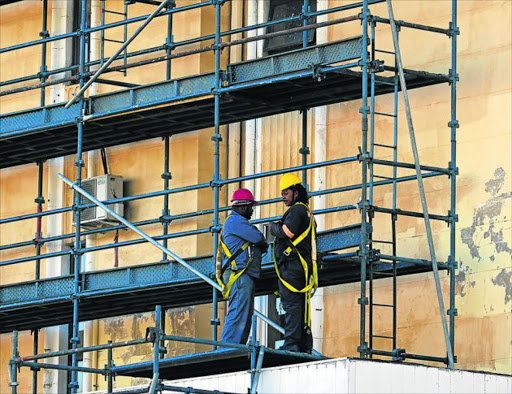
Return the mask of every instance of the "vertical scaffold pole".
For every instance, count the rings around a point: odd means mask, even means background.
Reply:
[[[454,348],[455,318],[457,311],[455,305],[455,272],[457,263],[456,260],[456,223],[457,219],[456,210],[456,178],[457,172],[456,153],[456,143],[457,129],[459,125],[457,118],[457,83],[458,79],[457,68],[457,35],[460,33],[457,25],[457,0],[452,0],[452,13],[451,30],[452,34],[451,39],[452,43],[451,54],[451,69],[450,73],[451,91],[451,117],[449,125],[451,132],[451,159],[450,163],[451,177],[450,182],[451,195],[450,214],[450,254],[449,258],[450,266],[450,305],[449,309],[450,323],[450,336],[452,349],[452,353],[455,354]]]
[[[302,13],[303,15],[303,26],[307,26],[308,24],[308,19],[307,15],[309,11],[309,0],[304,0]],[[304,29],[303,34],[303,48],[307,48],[308,46],[308,35],[309,31]]]
[[[375,60],[375,32],[376,22],[373,20],[370,21],[371,33],[371,38],[370,43],[371,55],[370,60],[372,63],[371,69],[369,70],[370,74],[370,158],[373,159],[375,151],[375,72],[373,63]],[[374,285],[374,266],[373,261],[370,261],[368,266],[369,290],[369,303],[368,314],[369,336],[368,342],[369,344],[369,350],[373,349],[374,308],[373,310],[374,300],[374,293],[373,289]],[[368,199],[370,208],[373,204],[374,187],[374,169],[373,160],[369,160],[369,195]],[[368,222],[370,226],[372,225],[374,212],[370,210],[369,215]],[[373,247],[372,238],[372,234],[369,234],[368,240],[368,244],[370,251]],[[371,352],[367,355],[372,358]]]
[[[113,393],[113,375],[112,371],[113,365],[113,351],[112,347],[109,347],[107,351],[107,368],[109,372],[108,371],[107,380],[107,393],[109,394]],[[109,339],[108,344],[112,344],[112,343],[111,339],[110,341]]]
[[[160,349],[161,327],[161,306],[156,304],[155,315],[155,336],[153,344],[153,380],[151,385],[152,389],[150,392],[155,392],[159,382],[159,363]]]
[[[366,323],[366,306],[368,302],[366,295],[366,272],[369,254],[368,245],[368,233],[367,214],[368,210],[367,191],[368,180],[367,167],[369,156],[367,143],[368,125],[368,54],[367,50],[368,40],[368,17],[369,13],[368,4],[368,0],[363,0],[363,9],[361,14],[363,31],[363,38],[361,59],[362,67],[362,106],[360,109],[362,116],[362,140],[361,155],[360,159],[362,168],[361,195],[360,209],[361,213],[361,222],[360,263],[361,273],[360,277],[361,283],[361,287],[360,298],[357,300],[360,305],[360,340],[358,349],[361,359],[367,355],[367,346],[365,333]]]
[[[305,108],[301,111],[302,119],[302,146],[299,152],[302,156],[302,165],[307,165],[307,156],[309,153],[309,149],[307,145],[307,122],[308,118],[307,113],[307,109]],[[308,19],[307,15],[309,11],[309,0],[304,0],[302,12],[303,16],[303,26],[308,26]],[[303,30],[303,48],[308,48],[308,30]],[[307,181],[307,170],[304,169],[302,172],[302,182],[304,187],[308,190]]]
[[[307,124],[308,120],[307,109],[303,109],[301,112],[302,118],[302,146],[299,152],[302,156],[302,164],[303,166],[307,165],[307,158],[310,152],[308,145],[307,134]],[[308,190],[307,182],[307,171],[305,168],[302,172],[302,182],[304,187]]]
[[[167,16],[167,28],[166,51],[166,56],[168,57],[166,71],[166,76],[167,80],[171,80],[171,73],[172,61],[170,57],[172,53],[173,45],[173,15],[172,13]],[[168,10],[175,7],[175,1],[171,0],[167,7]]]
[[[47,70],[46,62],[47,54],[47,43],[43,42],[41,45],[41,57],[40,80],[41,84],[45,83],[47,78],[46,74]],[[42,29],[40,33],[40,38],[44,39],[49,37],[49,34],[47,26],[48,20],[47,16],[48,14],[48,0],[43,0],[42,3],[43,7],[42,18]],[[41,87],[40,99],[41,107],[45,106],[45,86]]]
[[[37,204],[37,211],[38,213],[42,212],[42,207],[45,201],[43,195],[43,162],[38,160],[38,183],[37,190],[38,188],[37,196],[35,200]],[[40,240],[42,236],[41,230],[42,226],[42,218],[38,217],[36,220],[36,229],[35,240],[36,254],[38,257],[41,253],[42,244]],[[37,328],[33,330],[33,354],[38,354],[39,332]],[[38,288],[40,276],[40,259],[37,259],[35,263],[35,273],[36,289]],[[37,394],[37,369],[33,368],[32,385],[32,390],[34,394]],[[41,104],[44,105],[44,100]]]
[[[171,176],[169,165],[170,137],[165,135],[164,140],[164,171],[161,176],[164,181],[164,190],[169,190],[169,183]],[[162,223],[163,231],[163,235],[167,235],[168,231],[169,223],[167,218],[169,215],[169,195],[165,194],[163,197]],[[168,239],[164,238],[163,242],[163,246],[167,248],[168,244]],[[164,252],[162,255],[162,260],[166,260],[167,256]]]
[[[80,226],[81,216],[81,210],[79,207],[82,202],[82,195],[74,190],[74,204],[76,228],[75,232],[74,255],[74,278],[73,301],[73,322],[71,343],[73,350],[77,349],[79,342],[79,315],[78,293],[80,292],[81,240],[81,230]],[[86,47],[86,39],[84,31],[87,27],[87,0],[80,0],[81,10],[80,49],[80,75],[79,73],[80,88],[84,87]],[[85,101],[82,95],[79,102],[80,104],[81,115],[78,120],[77,129],[78,127],[77,146],[77,156],[75,164],[76,168],[76,184],[80,187],[82,179],[82,169],[84,165],[82,158],[82,151],[83,127],[84,129],[83,119],[85,108]],[[71,384],[70,382],[71,393],[76,393],[78,388],[77,375],[77,370],[71,371]],[[72,354],[72,366],[77,367],[78,362],[76,353]]]
[[[213,249],[212,272],[215,272],[215,268],[218,245],[219,232],[218,228],[219,224],[219,189],[220,187],[218,183],[220,179],[220,143],[222,139],[220,132],[220,98],[219,94],[220,84],[220,50],[221,7],[223,0],[214,0],[216,19],[215,42],[214,46],[215,64],[215,87],[213,91],[214,97],[214,135],[211,137],[214,142],[214,172],[213,181],[214,196],[213,237]],[[213,305],[212,310],[212,337],[213,341],[217,341],[217,329],[219,324],[218,311],[218,295],[217,290],[213,287],[212,301]],[[217,349],[217,345],[213,345],[213,350]]]
[[[397,234],[396,230],[398,215],[396,214],[397,204],[397,178],[398,166],[393,166],[393,198],[392,207],[394,212],[391,218],[392,236],[392,255],[397,256]],[[398,156],[398,90],[399,82],[398,71],[395,71],[394,82],[394,109],[393,116],[394,114],[393,147],[393,162],[397,164]],[[392,263],[393,271],[393,331],[393,350],[397,349],[397,263],[394,259]],[[395,56],[395,69],[397,69],[396,60]],[[398,31],[397,33],[397,40],[398,38]]]
[[[18,332],[16,329],[13,333],[13,352],[9,367],[10,376],[10,380],[9,384],[11,387],[11,394],[17,394],[17,387],[19,384],[17,381],[17,367],[16,363],[18,356]]]

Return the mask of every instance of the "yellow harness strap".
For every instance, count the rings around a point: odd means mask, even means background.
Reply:
[[[305,273],[306,285],[303,289],[297,289],[283,279],[280,275],[275,254],[275,246],[273,249],[274,264],[277,276],[286,288],[295,293],[305,293],[306,302],[305,319],[305,323],[309,325],[311,324],[311,308],[310,301],[312,296],[318,285],[318,278],[316,244],[316,236],[315,225],[313,215],[308,205],[300,202],[298,204],[305,206],[309,212],[310,220],[308,228],[298,237],[294,241],[290,241],[295,248],[300,260]],[[308,275],[309,271],[307,263],[300,253],[295,247],[306,238],[310,231],[311,232],[312,252],[312,273]],[[291,246],[285,250],[284,254],[289,255],[292,250]]]
[[[222,288],[222,294],[224,299],[228,299],[232,286],[235,282],[245,271],[253,259],[248,259],[246,266],[241,271],[237,272],[236,258],[249,247],[250,243],[248,242],[244,243],[235,253],[231,253],[231,252],[223,240],[222,233],[219,242],[219,246],[217,255],[216,276],[217,281]],[[231,271],[227,283],[224,285],[223,277],[225,272],[230,265],[231,267]],[[222,269],[222,250],[228,259],[227,264]]]

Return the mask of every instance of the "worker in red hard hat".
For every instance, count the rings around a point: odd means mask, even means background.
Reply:
[[[229,299],[227,313],[222,334],[220,341],[241,344],[245,344],[248,340],[254,308],[254,300],[255,280],[259,279],[261,268],[261,256],[267,249],[267,244],[262,233],[253,225],[249,221],[253,213],[253,207],[257,204],[251,191],[241,188],[234,192],[231,199],[232,211],[227,218],[224,223],[220,239],[219,252],[217,256],[217,280],[222,287],[224,298]]]
[[[290,351],[312,353],[313,341],[311,330],[311,297],[318,284],[318,279],[316,261],[316,242],[315,237],[316,225],[308,203],[308,194],[299,177],[293,174],[286,174],[281,178],[280,185],[282,200],[288,208],[280,221],[271,224],[271,234],[275,236],[274,261],[282,304],[285,311],[285,324],[284,343],[281,349]]]

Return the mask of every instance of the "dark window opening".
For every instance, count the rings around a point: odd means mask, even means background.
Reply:
[[[73,0],[73,32],[81,29],[82,8],[80,0]],[[81,36],[76,36],[72,38],[72,52],[71,65],[78,66],[80,65],[80,46]],[[86,0],[87,23],[87,27],[91,26],[90,25],[91,19],[91,0]],[[85,51],[85,61],[88,62],[89,60],[89,49],[88,36],[86,36]],[[80,72],[78,67],[72,70],[72,75],[76,75]]]
[[[270,38],[265,41],[265,49],[268,54],[275,54],[301,48],[303,47],[303,31]],[[270,0],[269,7],[269,20],[273,21],[302,14],[303,0]],[[293,28],[303,26],[303,21],[299,19],[274,25],[268,27],[268,33],[286,30]],[[315,29],[307,30],[307,41],[308,45],[314,45],[316,40],[315,33]],[[310,12],[316,12],[316,0],[310,0],[309,4]],[[312,24],[316,23],[316,18],[310,18],[307,24]]]

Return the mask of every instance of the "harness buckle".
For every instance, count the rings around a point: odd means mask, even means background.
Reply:
[[[290,256],[291,251],[289,252],[288,253],[286,249],[283,253],[286,257]]]

